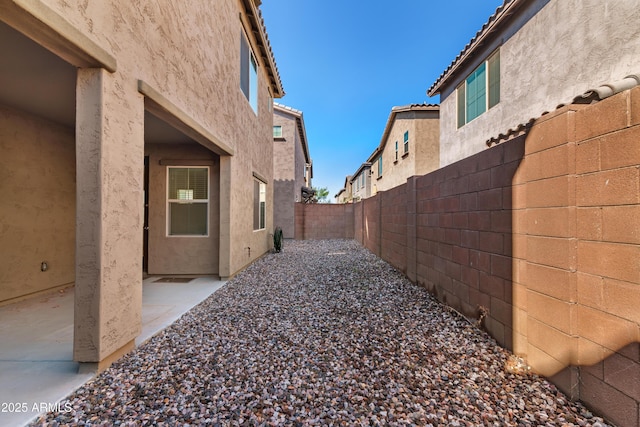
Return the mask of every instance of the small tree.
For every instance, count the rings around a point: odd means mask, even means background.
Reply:
[[[318,202],[321,203],[327,202],[329,191],[326,187],[318,188],[314,187],[315,192],[315,196]]]

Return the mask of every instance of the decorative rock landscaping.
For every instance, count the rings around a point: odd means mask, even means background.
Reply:
[[[511,355],[483,332],[432,298],[428,293],[352,240],[322,241],[286,242],[282,252],[264,256],[172,325],[68,397],[72,410],[43,415],[34,425],[122,426],[167,425],[258,426],[262,425],[415,426],[606,426],[581,405],[572,402],[549,382],[534,375],[518,375],[504,369]]]

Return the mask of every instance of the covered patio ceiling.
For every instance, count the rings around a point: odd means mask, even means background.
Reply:
[[[71,128],[75,128],[75,104],[76,68],[6,24],[0,20],[0,55],[3,59],[0,63],[0,105],[27,112],[64,126]],[[193,140],[164,121],[145,111],[145,143],[193,143]]]

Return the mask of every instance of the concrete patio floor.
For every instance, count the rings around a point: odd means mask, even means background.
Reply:
[[[72,287],[64,291],[56,292],[0,307],[0,426],[20,426],[26,424],[55,405],[77,388],[93,377],[91,373],[79,374],[78,370],[79,364],[72,359],[73,341],[74,292]],[[143,281],[142,333],[136,339],[137,346],[168,326],[190,309],[202,301],[226,283],[213,277],[199,277],[187,283],[157,282],[162,276],[151,276]]]

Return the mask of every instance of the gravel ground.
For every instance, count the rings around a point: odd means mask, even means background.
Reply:
[[[573,403],[551,384],[535,375],[517,375],[504,370],[510,354],[499,347],[493,339],[433,299],[425,290],[410,283],[403,275],[351,240],[287,242],[283,252],[264,256],[172,325],[69,396],[72,411],[47,413],[33,425],[125,425],[211,425],[215,426],[306,425],[528,426],[607,425],[579,404]]]

